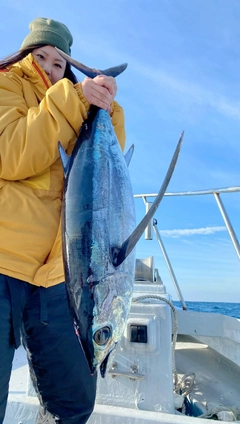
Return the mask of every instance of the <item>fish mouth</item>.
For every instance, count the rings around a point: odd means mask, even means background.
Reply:
[[[114,349],[113,348],[109,350],[109,346],[111,345],[113,332],[111,325],[106,325],[97,329],[94,333],[92,337],[92,342],[93,342],[92,346],[94,347],[95,352],[94,357],[86,355],[86,357],[89,367],[91,375],[94,375],[97,369],[99,369],[102,377],[104,377],[106,372],[107,364],[110,352]]]

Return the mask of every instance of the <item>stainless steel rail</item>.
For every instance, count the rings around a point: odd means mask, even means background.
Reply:
[[[234,186],[234,187],[215,189],[201,190],[195,191],[175,192],[167,192],[163,195],[165,196],[187,196],[204,195],[216,193],[225,193],[240,192],[240,186]],[[134,195],[134,198],[139,198],[156,197],[158,193],[153,193],[151,194],[138,194]]]
[[[234,186],[234,187],[214,189],[202,190],[196,191],[174,192],[168,192],[163,196],[186,196],[207,195],[212,194],[216,201],[221,214],[233,245],[239,259],[240,261],[240,245],[237,237],[222,201],[220,194],[227,193],[240,192],[240,186]],[[187,309],[178,283],[165,248],[163,243],[159,232],[157,228],[157,222],[154,218],[146,229],[145,236],[146,239],[152,239],[152,234],[151,230],[153,226],[155,233],[161,249],[170,274],[173,281],[179,299],[182,305],[182,309]],[[151,206],[151,202],[148,202],[147,198],[152,198],[157,196],[157,193],[150,194],[138,194],[134,195],[134,198],[142,198],[146,208],[146,214]]]

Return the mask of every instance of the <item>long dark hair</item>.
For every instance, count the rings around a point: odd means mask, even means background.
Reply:
[[[17,52],[12,54],[1,60],[0,61],[0,70],[3,70],[12,65],[20,61],[26,57],[30,52],[31,54],[33,50],[37,48],[43,47],[43,45],[35,45],[37,46],[33,46],[27,47]],[[77,84],[78,80],[76,76],[73,72],[69,63],[67,62],[65,71],[64,76],[64,77],[69,79],[73,84]]]

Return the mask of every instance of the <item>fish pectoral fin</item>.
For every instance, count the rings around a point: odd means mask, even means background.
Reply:
[[[111,253],[112,263],[114,267],[117,267],[121,265],[124,261],[130,252],[128,254],[127,251],[127,243],[131,236],[122,244],[121,248],[117,248],[115,247],[111,249]]]
[[[134,145],[132,145],[124,156],[127,166],[129,166],[130,162],[132,158],[132,156],[134,152]]]
[[[172,158],[169,166],[164,180],[156,198],[151,207],[147,213],[132,233],[124,242],[121,247],[116,249],[112,249],[112,262],[115,267],[117,267],[122,264],[122,263],[131,252],[134,248],[139,240],[148,224],[153,217],[165,193],[174,171],[176,165],[180,150],[184,134],[184,130],[181,135]]]
[[[68,172],[70,160],[70,156],[68,156],[63,147],[61,143],[59,141],[58,143],[58,147],[61,160],[64,171],[64,175],[66,176]]]
[[[116,247],[112,247],[110,251],[110,255],[111,261],[114,266],[116,266],[115,264],[117,263],[117,259],[120,251],[121,251],[121,248]]]

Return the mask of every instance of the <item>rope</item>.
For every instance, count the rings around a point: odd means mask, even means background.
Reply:
[[[207,405],[207,406],[208,411],[197,418],[216,419],[220,421],[233,421],[231,422],[236,421],[240,419],[240,409],[236,407],[227,407],[223,405],[219,404],[215,404],[210,402]]]
[[[188,373],[190,374],[185,374],[181,379],[178,385],[177,389],[177,393],[179,393],[184,397],[188,396],[192,391],[195,383],[196,377],[195,373]]]

